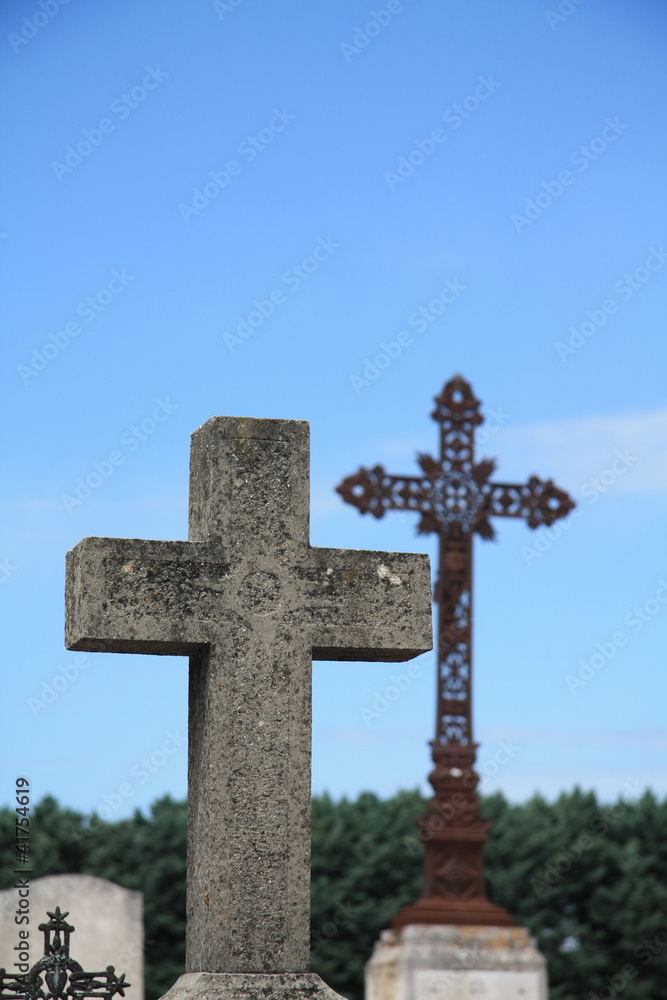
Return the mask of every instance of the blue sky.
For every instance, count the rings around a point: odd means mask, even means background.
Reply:
[[[482,431],[478,457],[498,458],[497,478],[553,477],[578,500],[577,515],[550,532],[498,520],[496,543],[475,542],[475,720],[484,790],[502,789],[513,801],[583,785],[610,799],[646,785],[667,793],[667,603],[664,515],[667,485],[665,108],[667,13],[659,0],[495,4],[464,0],[226,2],[15,0],[2,7],[2,240],[4,463],[0,600],[3,608],[1,803],[10,801],[16,775],[29,775],[36,799],[49,792],[66,804],[118,818],[164,794],[186,792],[187,665],[184,659],[69,653],[63,641],[64,553],[86,535],[186,538],[189,434],[213,414],[309,419],[312,428],[312,544],[436,553],[434,538],[417,537],[412,517],[361,518],[332,489],[363,462],[410,474],[418,451],[436,450],[431,399],[456,371],[471,381],[489,419]],[[401,699],[366,725],[363,712],[391,682],[392,664],[314,664],[313,790],[338,795],[425,785],[434,712],[434,658],[428,653]],[[97,471],[100,482],[77,504],[76,486]],[[498,741],[511,741],[510,761],[497,766]],[[118,804],[121,783],[132,791]]]

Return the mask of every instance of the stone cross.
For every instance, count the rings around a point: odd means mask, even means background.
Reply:
[[[188,864],[186,971],[216,973],[304,973],[309,967],[311,659],[393,661],[409,659],[432,648],[429,559],[424,555],[310,547],[309,540],[309,427],[305,421],[213,417],[192,435],[188,542],[87,537],[67,554],[66,646],[78,650],[189,656]]]

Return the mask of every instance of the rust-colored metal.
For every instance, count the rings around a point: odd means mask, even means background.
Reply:
[[[389,510],[413,511],[421,515],[416,529],[421,533],[437,532],[440,539],[438,576],[433,599],[438,609],[438,673],[436,735],[431,745],[434,767],[428,778],[435,792],[419,822],[425,850],[423,893],[418,902],[403,908],[392,921],[394,928],[410,924],[459,924],[505,926],[515,925],[509,912],[489,902],[485,893],[482,858],[490,823],[479,816],[476,793],[479,777],[474,768],[477,746],[473,739],[471,707],[472,534],[494,539],[491,516],[524,518],[532,529],[550,524],[569,513],[576,506],[566,492],[533,476],[523,485],[490,482],[496,464],[492,460],[474,461],[474,431],[484,421],[469,383],[457,374],[435,399],[433,418],[440,426],[440,459],[418,455],[422,476],[389,476],[382,466],[363,468],[336,487],[345,501],[380,519]]]

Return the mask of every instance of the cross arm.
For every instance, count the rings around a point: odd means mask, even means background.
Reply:
[[[576,505],[567,492],[555,486],[552,480],[543,481],[534,475],[524,484],[492,483],[488,500],[488,513],[497,516],[520,517],[525,519],[530,527],[534,529],[542,525],[548,526],[560,518],[565,517]]]
[[[322,548],[310,548],[310,561],[302,582],[304,620],[311,625],[312,657],[318,660],[360,660],[398,662],[412,658],[432,648],[431,593],[430,565],[428,556],[420,554]]]
[[[221,547],[212,547],[186,542],[87,537],[66,554],[66,609],[65,642],[67,648],[76,650],[183,655],[204,647],[207,640],[206,618],[215,619],[216,602],[228,571],[228,565]]]
[[[345,501],[355,506],[363,513],[371,512],[376,518],[381,518],[388,509],[420,511],[425,499],[424,490],[428,481],[423,477],[397,476],[387,474],[382,465],[377,465],[370,469],[362,466],[355,474],[347,477],[336,487],[336,491],[342,496]]]

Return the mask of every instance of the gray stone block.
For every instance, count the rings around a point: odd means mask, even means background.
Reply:
[[[438,925],[415,925],[383,931],[366,968],[366,1000],[547,1000],[546,961],[525,929],[516,927],[501,927]]]
[[[341,1000],[340,996],[324,983],[318,975],[310,973],[296,974],[225,974],[192,973],[181,976],[170,990],[160,1000]]]

